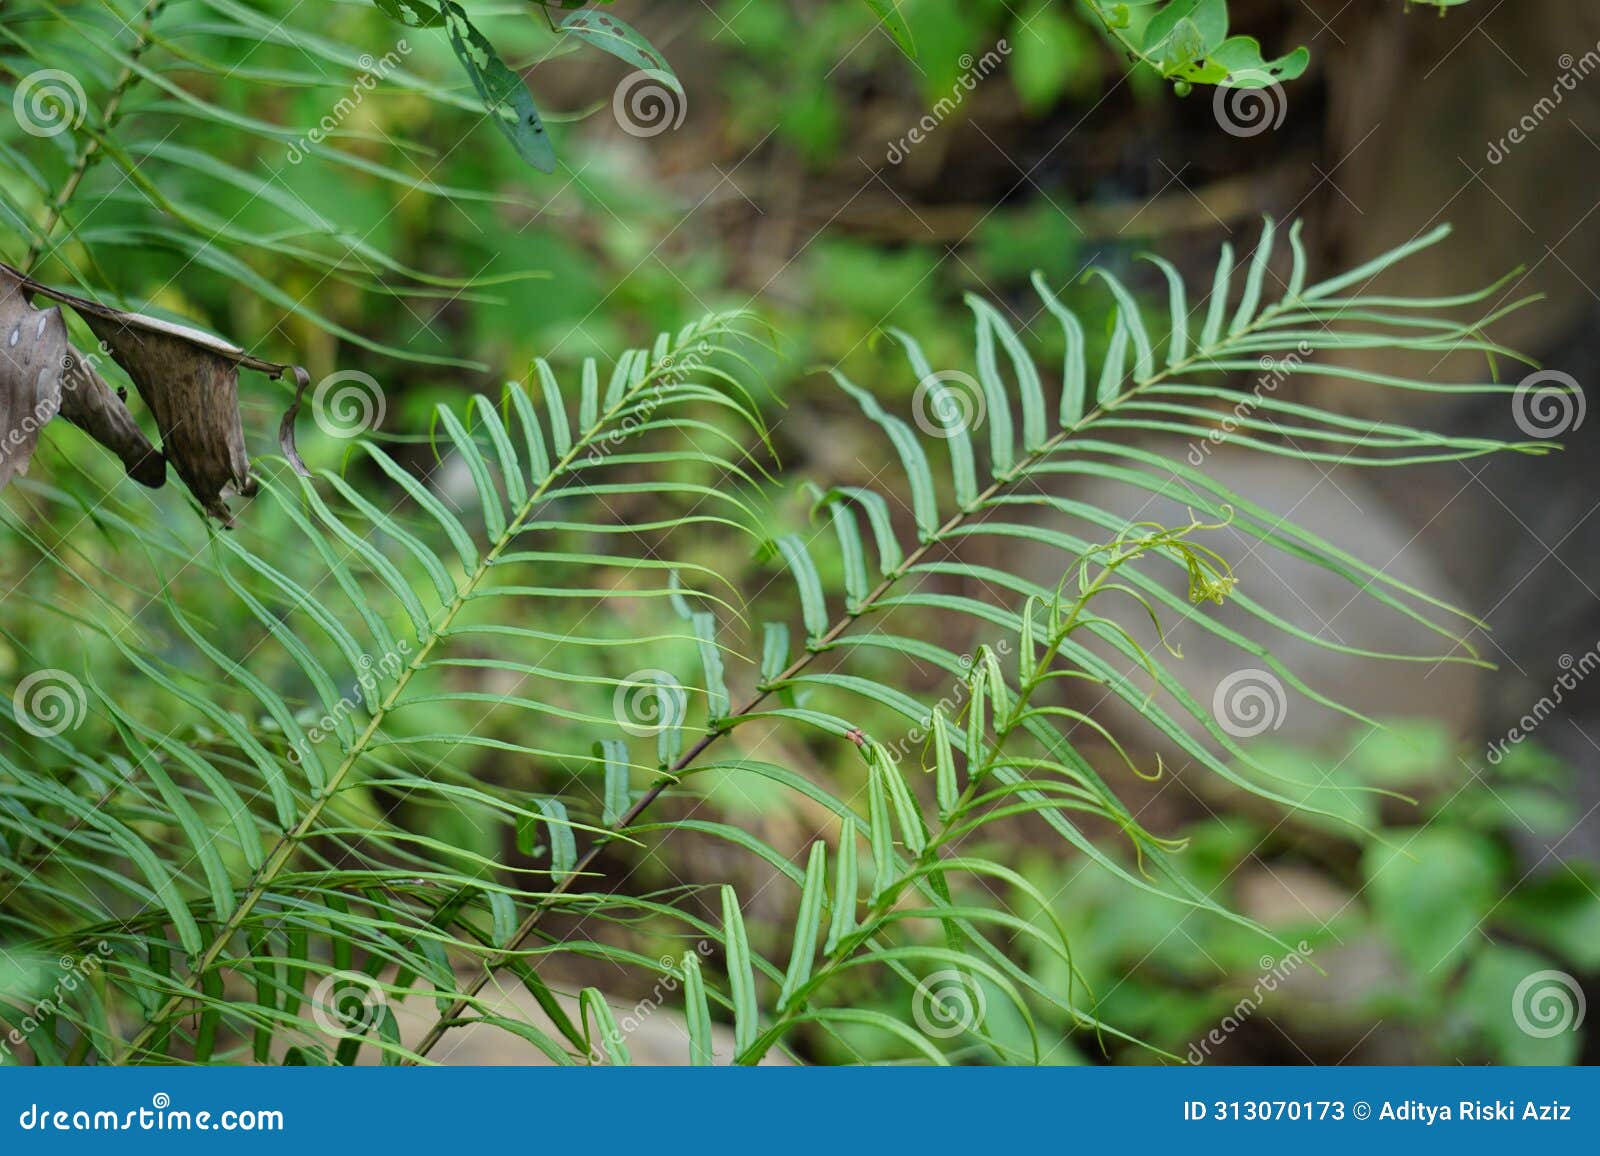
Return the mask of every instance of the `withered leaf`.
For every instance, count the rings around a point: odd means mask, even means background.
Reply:
[[[237,362],[185,336],[140,323],[151,320],[134,314],[110,317],[90,313],[84,320],[132,379],[140,395],[155,416],[165,456],[207,511],[226,525],[232,522],[224,497],[234,494],[248,497],[256,492],[256,482],[250,475],[239,408]]]
[[[28,300],[19,280],[0,277],[0,488],[18,474],[26,474],[40,431],[55,415],[61,407],[61,386],[68,345],[66,326],[59,308],[35,309]]]
[[[280,448],[296,473],[304,477],[312,476],[299,453],[295,438],[295,425],[302,402],[310,383],[309,375],[303,367],[296,366],[292,368],[296,379],[296,390],[290,405],[280,421],[279,434]]]
[[[0,399],[0,435],[5,439],[0,445],[9,462],[0,465],[0,487],[25,469],[40,430],[58,412],[119,456],[130,475],[147,486],[158,487],[165,482],[165,462],[134,420],[123,403],[94,369],[92,361],[70,344],[59,307],[36,311],[29,302],[30,282],[8,267],[0,264],[0,311],[6,331],[1,340],[15,342],[4,347],[19,374],[23,367],[17,358],[24,355],[55,367],[45,384],[48,396],[27,397],[28,388],[5,387],[6,399]],[[22,353],[32,325],[40,343]]]
[[[160,488],[166,481],[166,460],[145,435],[118,394],[103,380],[88,358],[68,345],[62,389],[61,415],[120,457],[129,476],[151,488]]]
[[[162,453],[206,510],[225,524],[232,524],[225,496],[254,494],[257,486],[249,471],[238,401],[238,372],[241,365],[277,378],[291,367],[255,358],[236,346],[197,329],[114,308],[41,284],[0,262],[0,268],[32,292],[69,305],[82,317],[110,354],[127,373],[154,416],[162,441]],[[77,358],[87,384],[66,415],[119,455],[133,475],[148,484],[156,472],[149,455],[141,450],[132,418],[86,360]]]

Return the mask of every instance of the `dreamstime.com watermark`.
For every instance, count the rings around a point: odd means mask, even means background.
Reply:
[[[668,391],[684,383],[689,377],[707,366],[714,351],[710,341],[702,340],[693,347],[663,356],[647,369],[645,378],[653,380],[651,386],[623,417],[602,436],[595,439],[588,455],[588,463],[597,463],[639,429],[649,423]]]
[[[1219,1047],[1259,1010],[1265,999],[1304,965],[1314,951],[1308,942],[1302,939],[1281,961],[1264,955],[1259,962],[1261,972],[1250,991],[1241,998],[1225,1016],[1198,1041],[1190,1045],[1186,1057],[1188,1062],[1195,1065],[1203,1064],[1210,1057],[1214,1048]]]
[[[1262,405],[1266,395],[1274,394],[1286,379],[1298,371],[1303,362],[1315,352],[1314,347],[1302,341],[1292,353],[1281,359],[1263,355],[1258,364],[1262,372],[1248,395],[1244,396],[1204,439],[1190,445],[1186,458],[1192,466],[1201,466],[1216,446],[1226,441],[1244,420]]]
[[[1571,53],[1561,55],[1557,62],[1561,72],[1551,87],[1551,94],[1540,99],[1498,140],[1489,142],[1485,158],[1489,164],[1497,166],[1505,160],[1515,147],[1525,142],[1564,102],[1566,95],[1577,90],[1579,83],[1600,69],[1600,43],[1580,57],[1574,57]]]
[[[311,994],[310,1003],[313,1019],[321,1029],[336,1038],[363,1038],[384,1019],[388,1003],[387,993],[376,978],[363,972],[348,970],[337,970],[324,975]]]
[[[80,984],[87,984],[90,977],[99,971],[112,949],[105,940],[96,944],[93,952],[87,952],[79,957],[64,955],[58,960],[58,975],[49,991],[26,1006],[23,1016],[0,1039],[0,1053],[9,1059],[14,1055],[14,1048],[25,1046],[32,1035],[67,1005],[69,996],[78,990]]]
[[[914,147],[924,142],[964,103],[966,94],[975,91],[979,82],[995,71],[1011,50],[1008,40],[1002,38],[980,57],[975,58],[970,54],[964,54],[958,59],[962,72],[953,85],[949,94],[940,98],[929,111],[901,137],[890,144],[886,153],[886,161],[893,166],[903,162]]]
[[[1244,69],[1236,72],[1226,81],[1216,84],[1213,99],[1213,114],[1218,125],[1229,135],[1240,138],[1249,138],[1280,129],[1287,115],[1287,97],[1283,88],[1270,74],[1261,70]]]
[[[71,74],[59,69],[41,69],[24,76],[14,90],[12,104],[14,118],[23,131],[34,137],[49,138],[82,125],[87,110],[87,98],[81,83]]]
[[[913,995],[912,1018],[920,1032],[931,1039],[948,1039],[978,1028],[984,1020],[987,1009],[984,991],[971,976],[956,969],[945,969],[930,974],[917,984]]]
[[[343,124],[364,102],[366,95],[375,90],[380,83],[398,68],[403,58],[411,53],[411,47],[405,38],[396,41],[395,47],[379,59],[364,53],[358,61],[361,72],[352,85],[349,93],[338,100],[330,111],[303,136],[290,145],[286,160],[292,165],[297,165],[308,155],[311,146],[320,144]]]
[[[1600,642],[1574,660],[1571,654],[1563,654],[1557,663],[1562,672],[1554,681],[1549,692],[1538,700],[1503,737],[1488,744],[1485,757],[1490,764],[1498,765],[1511,747],[1519,744],[1552,715],[1565,699],[1566,694],[1573,691],[1591,674],[1600,669]]]
[[[620,127],[629,135],[640,138],[649,138],[680,128],[687,114],[687,99],[682,87],[672,73],[652,68],[631,72],[619,82],[613,94],[612,108],[614,117]]]
[[[632,673],[618,682],[613,695],[613,715],[618,725],[624,732],[636,737],[649,737],[683,721],[687,706],[687,692],[671,673],[657,669],[643,669]]]
[[[158,1091],[152,1096],[150,1105],[119,1111],[104,1109],[57,1109],[33,1102],[18,1115],[18,1126],[25,1131],[93,1132],[286,1131],[284,1112],[278,1109],[226,1109],[217,1113],[208,1110],[194,1111],[172,1108],[170,1095]]]
[[[87,697],[82,683],[68,672],[53,667],[30,673],[19,682],[12,696],[13,711],[16,722],[26,732],[38,738],[54,737],[81,725],[87,715]]]
[[[1512,395],[1513,419],[1520,430],[1529,437],[1543,440],[1559,436],[1580,427],[1586,415],[1586,396],[1580,384],[1569,374],[1555,370],[1543,370],[1527,375],[1517,386]]]
[[[912,405],[914,422],[921,431],[931,437],[950,439],[962,433],[970,433],[981,427],[986,417],[986,398],[981,386],[971,375],[954,369],[929,374],[920,381],[913,394]]]
[[[353,438],[380,427],[386,415],[386,399],[384,391],[375,378],[359,370],[346,370],[333,373],[319,381],[312,394],[313,417],[317,427],[330,436],[342,440]]]

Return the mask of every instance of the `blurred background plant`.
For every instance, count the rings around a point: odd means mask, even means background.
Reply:
[[[1056,894],[1081,967],[1107,1018],[1193,1063],[1429,1063],[1565,1064],[1581,1062],[1585,1033],[1552,1028],[1577,1018],[1578,977],[1596,969],[1596,868],[1586,857],[1544,860],[1531,869],[1516,850],[1534,840],[1559,841],[1581,816],[1570,803],[1574,771],[1542,751],[1524,747],[1498,768],[1470,764],[1447,730],[1432,722],[1390,720],[1390,729],[1318,750],[1273,743],[1251,754],[1301,780],[1337,784],[1321,804],[1371,828],[1372,838],[1352,837],[1344,825],[1214,794],[1184,829],[1192,844],[1183,861],[1195,884],[1271,927],[1294,950],[1268,949],[1236,927],[1107,885],[1100,876],[1036,857],[1026,874],[1045,894]],[[1419,801],[1377,800],[1361,788],[1405,792]],[[1094,1063],[1096,1053],[1079,1045],[1075,1058]]]

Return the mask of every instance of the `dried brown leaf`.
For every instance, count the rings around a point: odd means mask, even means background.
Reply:
[[[39,283],[0,263],[0,275],[28,290],[66,304],[79,313],[115,361],[126,371],[155,418],[162,442],[162,453],[207,511],[226,525],[232,522],[224,497],[235,494],[249,496],[257,490],[245,448],[238,398],[238,368],[254,368],[276,379],[291,367],[254,358],[238,347],[198,329],[114,308]],[[74,382],[82,380],[65,414],[120,456],[131,474],[147,484],[157,484],[158,459],[121,402],[88,363],[74,351]]]
[[[158,489],[166,480],[166,461],[140,428],[120,396],[101,377],[89,359],[69,344],[62,389],[61,415],[118,456],[129,475],[146,486]]]
[[[61,388],[68,345],[66,325],[58,307],[39,311],[31,305],[20,281],[0,275],[0,488],[9,483],[13,476],[26,473],[41,429],[56,415],[61,405]]]

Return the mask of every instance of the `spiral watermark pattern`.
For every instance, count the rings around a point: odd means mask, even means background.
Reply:
[[[687,112],[686,96],[671,74],[658,70],[638,70],[623,78],[615,89],[612,102],[614,117],[622,129],[630,135],[641,138],[650,138],[681,127]]]
[[[618,724],[626,733],[639,737],[652,736],[680,721],[684,717],[687,701],[686,691],[670,673],[655,668],[636,671],[618,684],[613,697],[613,714]]]
[[[1217,684],[1213,697],[1212,708],[1215,719],[1226,733],[1236,738],[1250,738],[1281,727],[1287,713],[1286,692],[1280,680],[1270,672],[1259,668],[1249,668],[1231,673]]]
[[[1546,370],[1531,374],[1519,383],[1513,395],[1513,417],[1519,429],[1530,438],[1545,439],[1559,436],[1580,427],[1586,415],[1586,398],[1581,386],[1571,375],[1556,370]]]
[[[977,1028],[983,1021],[986,1011],[986,998],[981,988],[968,976],[956,969],[946,969],[931,974],[916,985],[911,1016],[920,1032],[932,1039],[947,1039]]]
[[[1255,70],[1243,70],[1233,75],[1228,82],[1216,86],[1213,101],[1213,112],[1218,125],[1230,135],[1240,138],[1250,138],[1279,129],[1287,116],[1287,97],[1283,89],[1269,74]]]
[[[35,737],[52,737],[79,726],[87,714],[87,699],[82,683],[66,671],[52,668],[34,672],[23,679],[13,693],[13,709],[18,726]]]
[[[366,373],[352,370],[336,372],[319,382],[313,394],[313,415],[318,427],[331,436],[340,439],[352,438],[382,425],[386,412],[386,400],[384,392],[376,380]]]
[[[29,74],[16,87],[12,101],[14,117],[23,131],[35,137],[48,138],[78,127],[86,115],[87,99],[83,86],[70,73],[57,69],[42,69]]]
[[[386,993],[376,979],[362,972],[342,970],[329,973],[317,985],[312,994],[311,1001],[313,1020],[328,1034],[338,1037],[363,1037],[382,1021],[387,1004]]]
[[[1519,983],[1512,996],[1512,1015],[1519,1029],[1533,1038],[1550,1038],[1581,1027],[1586,1013],[1586,999],[1580,984],[1572,975],[1558,970],[1543,970],[1529,974]]]
[[[980,428],[986,416],[986,397],[979,383],[969,375],[959,371],[943,371],[925,376],[915,390],[912,401],[914,421],[922,432],[935,438],[948,439]]]

